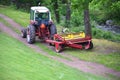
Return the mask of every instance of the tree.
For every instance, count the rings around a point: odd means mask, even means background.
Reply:
[[[55,15],[55,17],[58,24],[60,21],[60,20],[59,7],[58,0],[51,0],[52,2]]]
[[[10,0],[0,0],[0,4],[6,5],[10,5]]]
[[[90,4],[91,0],[83,0],[83,3],[82,3],[84,11],[84,20],[85,30],[85,34],[88,36],[92,36],[92,34],[91,31],[92,33],[91,28],[89,15],[89,2]]]
[[[86,36],[92,36],[91,29],[90,21],[89,14],[89,3],[93,0],[73,0],[71,1],[75,4],[73,6],[79,9],[82,9],[84,13],[84,18],[85,32]]]
[[[71,13],[71,0],[66,0],[65,4],[66,2],[66,22],[65,20],[66,24],[65,23],[66,27],[68,27],[70,23]]]
[[[92,0],[91,4],[90,2],[90,8],[91,6],[90,10],[92,10],[92,15],[96,16],[95,17],[94,20],[95,18],[95,22],[96,20],[99,24],[104,23],[105,23],[106,20],[113,20],[116,24],[116,22],[120,23],[119,21],[120,19],[119,15],[120,13],[120,0],[98,0],[100,1],[96,0]]]

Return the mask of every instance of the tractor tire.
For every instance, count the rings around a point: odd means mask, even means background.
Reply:
[[[21,34],[22,38],[26,38],[27,34],[27,30],[23,28],[21,31]]]
[[[53,23],[50,27],[50,39],[53,40],[54,34],[57,34],[57,30],[55,25]]]
[[[30,45],[31,44],[35,43],[35,39],[36,35],[35,30],[35,26],[31,25],[29,25],[27,32],[27,41]]]

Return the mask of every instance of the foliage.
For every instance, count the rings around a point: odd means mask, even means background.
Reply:
[[[80,11],[76,9],[76,11],[75,9],[73,13],[72,11],[71,20],[71,25],[74,25],[72,26],[77,27],[81,25],[84,25],[83,19],[84,18],[80,16],[83,16],[82,12],[80,12]]]
[[[94,38],[101,39],[107,39],[113,41],[118,41],[119,43],[120,39],[120,35],[118,34],[114,34],[110,32],[106,31],[102,31],[102,30],[94,27],[93,29],[92,27],[92,34]]]
[[[92,0],[92,2],[90,4],[91,15],[95,15],[91,17],[93,18],[91,19],[93,19],[100,23],[104,23],[105,21],[110,19],[111,20],[115,20],[116,24],[118,22],[119,23],[120,16],[119,18],[120,10],[120,1],[118,0],[98,0],[100,1],[96,0]]]
[[[110,15],[108,15],[109,19],[112,15],[112,19],[118,20],[119,22],[120,16],[119,18],[120,10],[120,1],[116,2],[111,4],[113,5],[111,5],[108,13],[106,13]]]
[[[10,5],[10,0],[0,0],[0,4],[6,5]]]

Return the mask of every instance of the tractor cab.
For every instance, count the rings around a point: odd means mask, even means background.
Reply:
[[[30,24],[34,24],[38,26],[40,26],[42,23],[46,25],[47,26],[48,25],[50,20],[51,20],[51,15],[49,9],[45,7],[41,6],[36,6],[38,7],[31,7],[30,18]]]

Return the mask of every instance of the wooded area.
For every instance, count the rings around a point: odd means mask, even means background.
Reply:
[[[72,27],[70,26],[78,27],[83,26],[85,23],[85,29],[87,33],[85,33],[91,35],[90,20],[91,18],[91,24],[94,20],[95,21],[99,24],[104,24],[106,20],[110,20],[114,21],[114,23],[119,25],[120,23],[120,15],[119,17],[120,11],[120,1],[118,0],[0,0],[0,3],[6,5],[15,5],[16,7],[16,9],[24,9],[25,11],[29,11],[31,6],[37,6],[39,2],[40,4],[41,2],[41,5],[48,7],[54,15],[52,15],[53,19],[54,20],[58,23],[59,23],[66,27]],[[89,12],[90,14],[90,19],[89,16]]]

